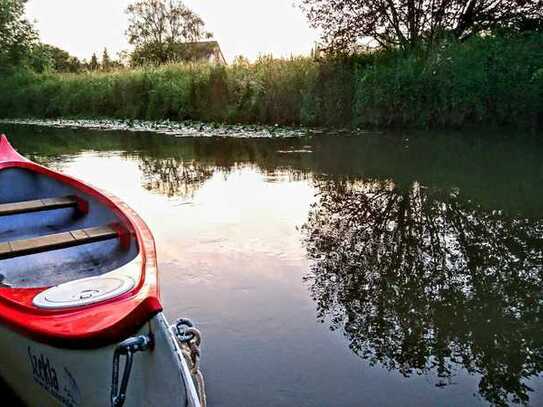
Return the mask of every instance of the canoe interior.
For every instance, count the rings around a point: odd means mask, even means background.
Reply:
[[[18,214],[0,217],[0,243],[112,224],[119,221],[116,215],[107,207],[94,198],[52,178],[21,168],[7,168],[0,171],[0,204],[10,203],[75,195],[87,201],[89,205],[88,214],[78,215],[74,208],[62,208],[38,212]],[[122,248],[118,238],[105,241],[97,242],[4,260],[0,260],[0,284],[14,288],[47,287],[83,278],[97,276],[114,270],[128,263],[138,255],[137,243],[132,239],[129,249]]]

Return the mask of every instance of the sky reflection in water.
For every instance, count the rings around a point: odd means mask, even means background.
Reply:
[[[187,315],[198,321],[205,335],[204,366],[212,406],[375,406],[447,406],[527,403],[534,406],[543,404],[541,373],[543,361],[543,220],[543,166],[540,159],[543,149],[535,141],[511,139],[430,135],[393,135],[371,134],[354,137],[320,136],[284,140],[212,139],[177,139],[167,136],[22,127],[4,128],[16,147],[36,160],[115,193],[141,214],[156,235],[163,300],[168,317]]]

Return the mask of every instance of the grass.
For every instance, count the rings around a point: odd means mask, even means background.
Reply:
[[[108,72],[89,72],[80,74],[36,73],[24,70],[0,77],[0,117],[70,118],[106,118],[160,120],[194,120],[224,123],[249,123],[337,127],[457,127],[480,125],[513,126],[543,126],[543,33],[477,37],[465,42],[447,41],[430,50],[396,51],[382,51],[351,57],[317,61],[309,58],[274,59],[266,56],[253,63],[240,61],[228,66],[215,66],[203,64],[181,64]]]

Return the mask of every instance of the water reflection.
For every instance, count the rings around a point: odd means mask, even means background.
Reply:
[[[405,375],[437,373],[443,386],[453,382],[459,367],[480,375],[479,391],[484,398],[495,405],[529,402],[531,390],[526,380],[537,376],[543,369],[543,222],[484,209],[463,197],[459,190],[432,190],[414,181],[404,187],[391,181],[369,180],[350,182],[323,182],[320,186],[319,200],[314,206],[304,227],[306,249],[313,262],[308,278],[321,321],[329,323],[332,330],[340,330],[348,339],[352,350],[365,359]]]
[[[141,172],[142,183],[145,189],[170,197],[190,197],[208,180],[218,171],[227,175],[236,168],[249,165],[266,175],[271,182],[276,178],[291,181],[298,181],[310,178],[311,160],[302,148],[307,141],[303,138],[259,140],[251,139],[212,139],[206,138],[176,139],[175,137],[145,133],[139,134],[132,134],[128,132],[108,132],[97,137],[97,132],[84,129],[50,129],[37,126],[20,127],[8,125],[5,130],[13,144],[30,159],[41,164],[60,171],[74,158],[85,152],[100,153],[104,156],[116,153],[127,160],[136,161]]]
[[[181,139],[153,134],[16,127],[3,129],[21,152],[44,164],[74,175],[120,196],[147,220],[157,239],[165,308],[203,321],[206,338],[205,368],[210,384],[210,399],[217,405],[263,405],[352,406],[365,405],[394,406],[476,405],[518,403],[540,405],[542,392],[541,369],[542,350],[543,208],[543,148],[538,141],[474,137],[454,137],[436,134],[415,136],[372,134],[354,137],[327,135],[295,139]],[[315,305],[323,325],[315,322]],[[330,335],[327,326],[339,332]]]
[[[194,161],[187,161],[180,159],[173,158],[157,159],[150,157],[141,157],[138,165],[143,175],[144,182],[144,186],[147,190],[151,190],[160,193],[169,197],[179,196],[186,197],[191,197],[206,181],[212,177],[214,173],[214,169]]]

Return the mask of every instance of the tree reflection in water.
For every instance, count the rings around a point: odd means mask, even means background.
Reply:
[[[407,188],[402,188],[391,181],[325,182],[320,187],[320,198],[314,206],[304,227],[304,240],[312,266],[308,278],[321,322],[329,321],[332,330],[341,330],[348,339],[353,351],[373,364],[379,364],[408,376],[415,374],[438,374],[441,386],[449,385],[460,367],[480,375],[479,392],[494,405],[528,404],[531,390],[526,381],[540,374],[543,364],[543,221],[505,215],[499,211],[486,210],[472,202],[463,200],[459,191],[433,191],[415,182]]]
[[[175,158],[157,158],[141,156],[138,165],[144,176],[144,187],[148,190],[152,190],[170,197],[178,196],[189,197],[193,195],[207,180],[213,176],[215,168],[205,164],[201,164],[193,160],[186,160]]]

